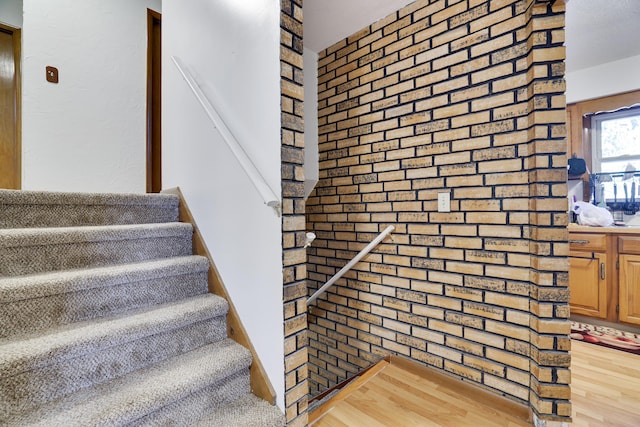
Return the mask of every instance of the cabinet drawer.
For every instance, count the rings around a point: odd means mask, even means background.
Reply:
[[[570,250],[585,251],[606,251],[606,234],[576,233],[570,233],[569,240]]]
[[[640,255],[640,237],[630,236],[620,236],[618,239],[618,251],[619,253]]]

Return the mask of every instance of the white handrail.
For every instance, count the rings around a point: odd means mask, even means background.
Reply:
[[[270,187],[258,169],[223,120],[201,89],[193,77],[183,65],[179,58],[171,56],[173,62],[212,122],[236,158],[256,189],[262,197],[266,205],[272,207],[280,215],[281,203],[275,193]]]
[[[310,297],[307,300],[307,305],[313,302],[318,296],[324,292],[331,286],[356,264],[376,246],[388,235],[395,230],[395,227],[390,225],[363,249],[346,265],[327,282]]]

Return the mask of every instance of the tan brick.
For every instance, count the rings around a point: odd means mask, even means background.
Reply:
[[[462,354],[460,352],[434,343],[428,342],[427,347],[428,352],[437,356],[460,363],[462,360]]]
[[[465,260],[472,262],[478,262],[488,264],[497,264],[504,265],[506,262],[506,254],[497,252],[484,251],[480,250],[469,250],[465,252]]]
[[[495,375],[503,375],[505,368],[501,365],[483,358],[476,357],[468,355],[465,355],[464,360],[465,365],[478,370],[482,372],[486,372]]]
[[[464,338],[474,342],[487,345],[498,348],[504,348],[505,343],[505,339],[504,337],[489,333],[478,330],[468,328],[464,330]]]
[[[504,212],[468,212],[466,215],[466,220],[468,223],[481,224],[507,224],[507,214]]]
[[[482,98],[471,101],[471,107],[472,111],[484,110],[501,106],[513,104],[514,102],[514,94],[510,92],[503,93],[491,96],[486,96]]]
[[[494,377],[490,375],[485,375],[485,384],[489,386],[502,391],[518,398],[522,400],[526,400],[529,396],[529,392],[528,387],[522,386],[517,385],[517,384],[500,378]]]
[[[450,72],[452,77],[458,76],[462,74],[468,74],[474,71],[482,69],[490,65],[490,59],[489,55],[485,55],[478,58],[473,59],[451,67]],[[474,81],[474,75],[480,75],[484,73],[484,71],[480,71],[480,72],[472,74],[472,81]],[[476,80],[479,81],[486,81],[490,78],[484,78],[484,80]]]
[[[512,325],[504,322],[486,321],[485,325],[485,329],[487,332],[491,332],[509,337],[523,341],[528,341],[529,339],[530,332],[528,327],[523,327]]]
[[[299,367],[306,363],[308,358],[307,350],[308,349],[304,348],[290,355],[285,358],[285,370],[290,371]]]
[[[477,125],[480,123],[486,123],[490,121],[490,113],[487,111],[478,112],[469,114],[463,116],[455,117],[451,119],[451,126],[456,127],[471,126],[471,135],[476,136],[482,136],[488,133],[480,133],[480,129],[489,126],[487,125]]]
[[[509,32],[519,28],[525,26],[527,21],[525,14],[521,14],[508,19],[496,24],[491,27],[491,34],[495,36]],[[505,17],[509,17],[510,13],[505,11],[501,13],[503,13]]]
[[[555,340],[565,325],[544,322],[568,319],[567,293],[542,292],[542,288],[556,291],[558,282],[567,286],[566,211],[564,177],[552,175],[566,167],[566,135],[562,48],[546,47],[552,38],[560,45],[563,39],[561,20],[549,19],[546,8],[535,6],[528,12],[525,3],[509,0],[452,2],[419,0],[320,54],[319,144],[321,181],[307,202],[307,220],[318,233],[327,233],[327,248],[316,247],[310,258],[309,278],[322,283],[386,224],[397,225],[394,241],[385,241],[349,274],[348,285],[339,285],[312,310],[320,316],[310,329],[315,335],[314,375],[322,369],[330,382],[333,376],[346,375],[345,366],[366,366],[392,350],[485,384],[518,399],[527,400],[529,376],[539,372],[544,381],[532,393],[532,406],[542,414],[555,411],[534,393],[553,393],[549,384],[566,385],[567,379],[549,375],[549,368],[536,369],[536,363],[565,366],[569,339]],[[436,213],[437,192],[448,191],[452,196],[452,213]],[[285,97],[281,109],[296,115],[302,104]],[[292,134],[282,134],[291,146],[302,147],[303,140]],[[296,318],[298,304],[285,306],[286,318]],[[296,248],[295,236],[283,236],[283,247]],[[285,229],[299,230],[299,220],[287,220]],[[530,34],[527,29],[552,25],[537,18],[558,26]],[[286,61],[280,72],[294,76],[295,71]],[[392,328],[404,328],[403,333],[379,325],[387,318]],[[475,356],[486,353],[498,360],[482,360]],[[557,404],[558,411],[569,411],[566,405]],[[314,387],[328,380],[317,377]],[[327,340],[319,342],[317,333],[323,333]]]
[[[435,95],[441,94],[445,92],[450,92],[462,88],[469,86],[469,77],[465,75],[449,80],[442,83],[437,84],[433,86],[432,90]],[[543,88],[539,91],[543,92]]]
[[[503,79],[492,82],[491,86],[494,93],[512,90],[516,88],[525,86],[527,82],[527,78],[526,74],[519,73]],[[544,90],[541,90],[541,93],[544,93]]]
[[[460,364],[453,362],[449,360],[444,360],[444,369],[449,372],[457,376],[471,380],[477,382],[481,382],[482,377],[480,372],[476,370]]]
[[[442,332],[451,335],[461,337],[463,329],[461,326],[452,324],[438,320],[434,319],[429,319],[429,328],[433,330]]]
[[[523,370],[528,370],[530,362],[528,358],[516,355],[513,353],[493,348],[486,348],[486,356],[487,358],[512,367]]]
[[[465,61],[469,59],[467,50],[462,50],[455,53],[451,53],[443,57],[436,59],[432,61],[432,70],[438,70],[443,68],[450,67],[455,64],[458,64]]]

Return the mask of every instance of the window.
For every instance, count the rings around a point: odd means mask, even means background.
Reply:
[[[637,194],[631,195],[630,191],[637,192],[640,188],[636,189],[634,173],[623,173],[640,171],[640,108],[636,106],[632,108],[626,108],[611,112],[597,113],[591,116],[592,151],[592,162],[594,171],[600,172],[597,189],[594,195],[595,200],[600,201],[604,199],[608,201],[628,201],[633,198],[637,198]],[[609,176],[602,174],[612,172]]]
[[[614,112],[598,113],[594,114],[591,119],[592,131],[592,145],[593,149],[592,158],[593,170],[597,172],[623,172],[631,170],[640,171],[640,107],[619,110]]]

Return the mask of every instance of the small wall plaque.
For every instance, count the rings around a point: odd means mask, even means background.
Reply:
[[[55,83],[57,84],[59,80],[58,73],[58,69],[55,67],[50,66],[46,66],[46,79],[48,82]]]

